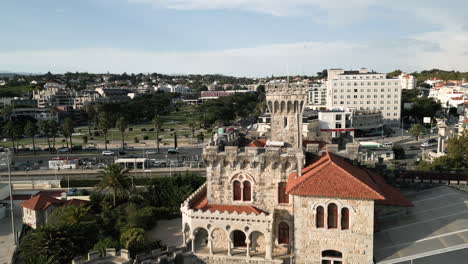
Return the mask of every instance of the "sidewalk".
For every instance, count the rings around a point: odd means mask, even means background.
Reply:
[[[11,264],[12,257],[16,247],[14,244],[14,240],[12,235],[10,211],[7,211],[7,216],[3,219],[0,220],[0,264]],[[20,215],[15,215],[16,231],[18,232],[21,226],[22,220]]]

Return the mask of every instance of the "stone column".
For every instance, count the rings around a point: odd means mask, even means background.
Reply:
[[[228,254],[227,252],[228,256],[232,256],[232,251],[231,246],[232,248],[232,242],[230,236],[228,239]]]
[[[187,237],[186,236],[186,231],[184,227],[183,231],[182,236],[183,234],[183,246],[186,247],[187,245],[187,240],[186,242]]]
[[[272,258],[272,246],[273,242],[272,239],[272,235],[271,233],[267,233],[266,240],[265,258],[271,260]]]
[[[191,245],[192,249],[191,249],[194,254],[195,252],[195,238],[192,234],[192,236],[190,236],[191,241]]]
[[[246,257],[249,258],[251,257],[250,253],[250,249],[251,243],[250,239],[246,239]]]
[[[211,235],[208,236],[208,240],[209,254],[212,255],[213,255],[213,243]]]

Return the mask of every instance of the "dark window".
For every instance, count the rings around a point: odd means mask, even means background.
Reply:
[[[287,123],[287,117],[284,117],[284,128],[288,127],[287,126],[288,121]]]
[[[244,181],[243,186],[243,200],[246,201],[251,201],[251,185],[249,181]]]
[[[278,183],[278,202],[281,203],[289,203],[289,196],[286,192],[286,182],[282,182]]]
[[[344,231],[345,230],[349,229],[349,209],[347,208],[342,208],[341,213],[341,227]]]
[[[327,250],[322,252],[322,257],[327,257],[338,258],[342,258],[342,253],[334,250]]]
[[[337,228],[337,205],[333,203],[332,203],[328,205],[328,212],[327,210],[328,216],[327,220],[328,226],[328,228]]]
[[[288,244],[289,242],[289,227],[287,223],[282,222],[279,224],[278,231],[278,243],[281,244]]]
[[[319,228],[323,228],[324,226],[324,208],[321,206],[320,205],[317,209],[316,220],[316,227]]]
[[[241,186],[240,182],[236,180],[235,182],[234,180],[233,187],[233,192],[234,200],[237,201],[241,200]]]

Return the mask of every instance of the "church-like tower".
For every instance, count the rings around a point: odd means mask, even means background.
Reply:
[[[302,116],[304,111],[305,101],[307,97],[307,88],[305,84],[288,84],[268,84],[266,87],[266,98],[268,107],[271,114],[271,135],[270,140],[275,141],[284,142],[288,147],[288,145],[294,148],[302,148]]]

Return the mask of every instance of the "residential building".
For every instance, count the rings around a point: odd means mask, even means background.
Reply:
[[[14,108],[11,113],[10,116],[10,120],[17,120],[31,118],[39,121],[43,120],[47,121],[50,120],[54,120],[58,122],[58,114],[57,112],[47,108]]]
[[[398,78],[401,82],[401,84],[402,90],[406,90],[415,89],[416,87],[416,78],[412,75],[404,73],[401,73],[398,77]]]
[[[307,100],[307,107],[314,109],[325,109],[326,107],[326,93],[327,95],[326,89],[326,85],[323,83],[310,83],[309,86]]]
[[[375,132],[381,133],[383,124],[383,118],[380,110],[359,110],[347,108],[335,108],[327,110],[320,110],[318,113],[319,127],[321,132],[330,132],[332,138],[349,135],[355,137],[367,136],[377,133]]]
[[[189,246],[196,257],[203,263],[261,263],[265,264],[294,263],[327,263],[372,264],[374,257],[374,223],[378,210],[387,206],[394,208],[412,206],[410,202],[391,186],[386,184],[383,178],[365,169],[353,165],[348,161],[328,151],[310,160],[305,158],[301,129],[303,113],[307,96],[307,87],[270,85],[266,89],[266,100],[271,116],[271,133],[265,144],[261,141],[256,141],[244,148],[230,145],[219,145],[214,142],[204,148],[203,155],[207,169],[207,182],[187,198],[181,206],[183,243]]]
[[[84,205],[88,203],[88,201],[78,199],[74,199],[66,200],[66,192],[62,199],[57,199],[45,193],[38,193],[30,199],[23,202],[19,205],[23,208],[23,224],[27,225],[34,229],[35,229],[46,223],[49,217],[58,207],[65,206],[80,206]]]
[[[386,78],[386,74],[370,72],[366,69],[361,69],[357,71],[347,71],[340,69],[328,69],[327,92],[327,108],[342,107],[359,110],[381,110],[385,124],[393,126],[399,126],[401,113],[401,82],[397,79]]]
[[[202,101],[213,99],[218,99],[219,97],[228,96],[238,93],[242,93],[253,92],[249,90],[228,90],[226,91],[201,91],[201,95],[200,99],[204,100]]]

